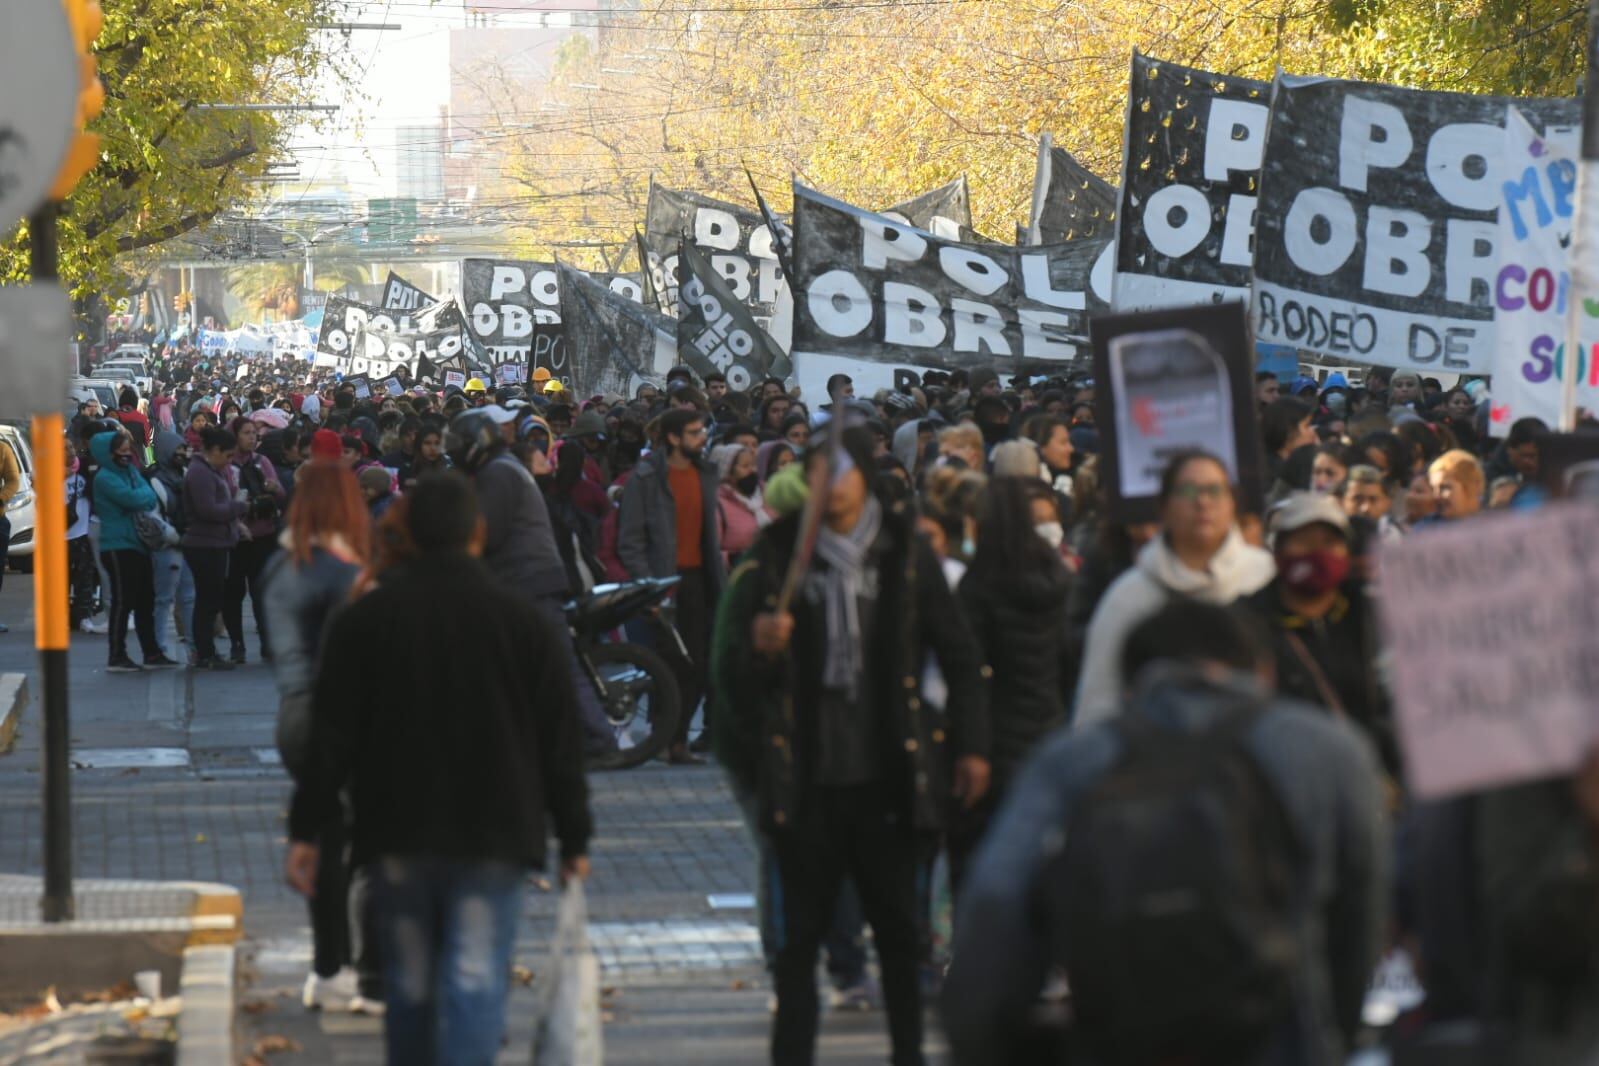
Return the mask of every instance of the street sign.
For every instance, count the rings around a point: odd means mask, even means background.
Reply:
[[[45,200],[73,139],[81,79],[72,32],[61,0],[6,0],[5,32],[0,35],[0,233],[7,231]]]
[[[0,419],[25,420],[37,414],[62,410],[68,390],[70,365],[64,354],[69,350],[72,327],[71,303],[65,292],[52,281],[0,286],[0,378],[8,383],[0,392]]]

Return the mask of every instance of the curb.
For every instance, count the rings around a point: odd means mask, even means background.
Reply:
[[[198,946],[185,949],[179,986],[183,1006],[178,1016],[175,1066],[215,1066],[237,1062],[234,1022],[237,978],[236,950],[231,946]]]
[[[0,717],[0,756],[12,751],[23,712],[29,704],[29,694],[26,673],[5,673],[0,675]]]

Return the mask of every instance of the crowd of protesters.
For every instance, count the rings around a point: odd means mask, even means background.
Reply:
[[[817,955],[826,947],[836,1004],[884,1007],[896,1065],[920,1064],[928,990],[944,980],[944,1022],[958,1062],[1341,1062],[1364,1038],[1361,1002],[1381,955],[1404,946],[1430,995],[1396,1040],[1463,1039],[1510,1062],[1584,1062],[1599,1054],[1599,937],[1589,908],[1542,907],[1572,889],[1599,892],[1588,792],[1558,782],[1437,805],[1407,798],[1370,589],[1382,544],[1495,509],[1539,506],[1539,422],[1490,427],[1486,382],[1441,383],[1406,372],[1256,380],[1266,487],[1249,499],[1215,456],[1184,452],[1165,468],[1155,522],[1118,522],[1106,504],[1093,380],[928,372],[917,386],[860,396],[842,374],[814,397],[770,379],[743,393],[682,367],[631,395],[575,396],[542,369],[525,385],[411,383],[373,395],[299,364],[248,364],[171,351],[155,360],[156,398],[125,394],[116,413],[84,408],[70,431],[73,618],[88,633],[107,628],[112,671],[181,665],[222,671],[247,662],[244,598],[281,689],[280,745],[295,781],[290,878],[311,897],[315,958],[306,1004],[388,1007],[391,1062],[470,1060],[405,1056],[407,1047],[489,1048],[503,1021],[504,975],[449,1007],[405,978],[418,950],[384,923],[438,921],[476,895],[494,901],[483,943],[432,945],[428,966],[506,969],[517,869],[542,862],[545,824],[554,823],[567,875],[583,876],[590,825],[580,765],[608,728],[571,650],[561,604],[600,581],[673,576],[685,655],[674,662],[685,714],[665,759],[691,765],[714,751],[746,813],[760,856],[761,936],[774,986],[773,1063],[812,1063],[818,1026]],[[1238,860],[1216,875],[1237,889],[1185,919],[1140,917],[1128,884],[1221,855]],[[1147,761],[1179,776],[1237,749],[1250,765],[1159,793],[1172,825],[1117,813]],[[404,737],[423,737],[427,709],[476,703],[444,758],[418,761]],[[1182,819],[1179,797],[1214,788],[1250,823]],[[1558,869],[1504,843],[1509,818],[1530,840],[1581,840]],[[1156,948],[1185,942],[1216,977],[1207,991]],[[1582,964],[1543,968],[1528,947],[1572,941]],[[938,936],[936,870],[954,897],[953,942]],[[472,658],[428,654],[441,632],[472,646]],[[870,926],[881,987],[868,976],[862,932]],[[131,617],[143,660],[128,654]]]

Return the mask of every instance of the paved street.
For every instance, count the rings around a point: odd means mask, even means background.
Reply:
[[[82,877],[219,880],[243,892],[250,981],[246,1026],[252,1038],[284,1034],[304,1048],[301,1056],[275,1055],[274,1062],[380,1063],[379,1023],[346,1015],[309,1015],[298,1005],[297,992],[309,965],[310,944],[304,906],[280,877],[288,785],[272,746],[274,700],[269,668],[254,664],[229,674],[158,672],[142,675],[106,675],[104,638],[74,635],[71,669],[74,760],[75,872]],[[597,834],[590,896],[592,931],[605,968],[607,1062],[750,1063],[763,1059],[768,1018],[753,909],[753,857],[737,813],[717,770],[665,767],[591,777]],[[13,753],[0,757],[0,873],[38,872],[40,865],[37,688]],[[543,942],[551,927],[555,896],[530,885],[516,962],[535,973],[534,986],[516,988],[506,1062],[526,1062]],[[888,1050],[880,1013],[824,1018],[821,1061],[854,1064],[884,1062]],[[32,578],[8,573],[0,599],[0,617],[13,631],[0,639],[0,671],[36,672],[31,620]]]

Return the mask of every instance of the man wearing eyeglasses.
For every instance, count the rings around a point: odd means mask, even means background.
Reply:
[[[1183,598],[1223,606],[1256,592],[1276,576],[1272,554],[1247,544],[1238,528],[1234,487],[1222,462],[1206,452],[1192,451],[1173,456],[1162,477],[1159,495],[1162,531],[1141,550],[1133,566],[1110,586],[1090,620],[1073,721],[1074,728],[1084,728],[1114,715],[1122,702],[1119,678],[1123,644],[1130,629],[1174,599]]]

